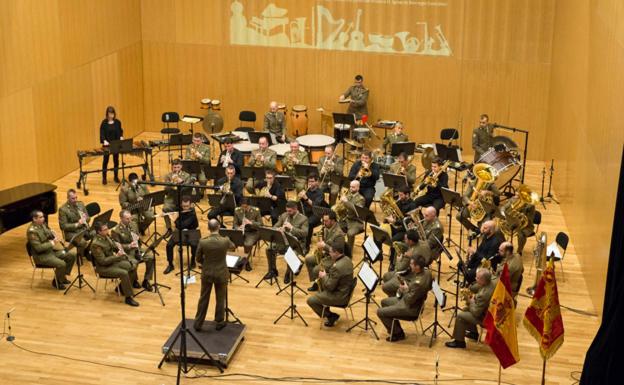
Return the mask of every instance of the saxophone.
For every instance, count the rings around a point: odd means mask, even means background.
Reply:
[[[478,163],[473,167],[473,172],[477,179],[477,181],[473,189],[473,191],[470,197],[470,202],[473,207],[468,209],[471,217],[479,223],[485,217],[486,213],[480,198],[479,197],[481,191],[496,180],[497,174],[496,170],[490,165],[483,163]],[[492,204],[492,197],[488,195],[488,197],[483,199]]]

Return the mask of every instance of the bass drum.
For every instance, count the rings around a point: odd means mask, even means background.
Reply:
[[[290,114],[291,118],[291,130],[289,133],[290,136],[295,138],[302,135],[307,135],[308,129],[308,123],[307,106],[303,105],[294,105]]]
[[[485,163],[493,167],[497,173],[497,177],[494,183],[499,189],[511,182],[521,169],[522,167],[517,157],[508,151],[497,151],[493,148],[491,148],[481,156],[477,163]]]

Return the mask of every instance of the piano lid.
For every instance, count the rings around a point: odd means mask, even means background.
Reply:
[[[0,191],[0,210],[17,202],[23,201],[46,193],[53,192],[57,187],[56,185],[45,183],[39,183],[35,182],[21,185]]]

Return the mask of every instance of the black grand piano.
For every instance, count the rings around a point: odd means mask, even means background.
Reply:
[[[47,215],[56,213],[57,209],[56,186],[52,184],[42,183],[28,183],[15,187],[0,191],[0,234],[27,223],[31,221],[30,214],[32,210],[39,209],[47,216]]]

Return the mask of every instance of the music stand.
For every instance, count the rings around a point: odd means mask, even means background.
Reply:
[[[255,187],[256,181],[257,180],[263,180],[265,176],[265,171],[267,170],[263,167],[243,166],[241,169],[241,178],[246,179],[247,179],[251,178],[253,182],[252,182]]]
[[[72,281],[69,285],[64,292],[65,296],[69,290],[76,285],[78,289],[82,289],[83,286],[88,286],[95,294],[95,290],[85,278],[81,271],[81,264],[82,266],[81,258],[80,254],[77,258],[77,267],[78,273],[76,277]],[[69,245],[65,249],[65,251],[69,251],[74,247],[82,240],[88,229],[84,229],[76,234],[68,241]]]
[[[103,223],[105,223],[108,227],[113,212],[113,208],[102,213],[95,217],[90,227],[91,231],[95,231],[95,227],[94,226],[96,222]]]
[[[382,271],[383,250],[375,244],[376,238],[368,236],[365,240],[362,245],[364,252],[364,258],[356,266],[368,264],[372,270],[372,265],[378,258],[380,262],[380,267],[379,274],[381,277]],[[377,307],[380,307],[373,297],[375,296],[371,293],[370,298],[363,297],[351,303],[350,306],[352,306],[358,303],[371,300],[375,303]],[[380,227],[375,226],[380,230],[380,234],[388,235],[387,233],[379,228]],[[381,240],[381,235],[379,235]]]
[[[271,136],[269,132],[263,132],[251,131],[248,133],[249,141],[256,144],[260,141],[258,140],[262,137],[264,137],[268,140],[268,145],[270,146],[274,144]]]
[[[199,160],[182,160],[182,170],[192,175],[198,175],[201,173],[202,169],[202,165]]]
[[[285,238],[282,232],[279,230],[269,227],[263,226],[259,228],[260,235],[260,239],[268,243],[268,250],[271,250],[274,243],[278,246],[285,247]],[[263,281],[267,281],[271,286],[275,283],[277,284],[278,290],[281,290],[281,287],[279,283],[278,277],[273,277],[266,279],[263,277],[255,286],[257,289]]]
[[[395,191],[401,191],[408,187],[406,176],[402,175],[395,174],[389,173],[383,173],[382,176],[384,184],[387,188],[391,188]]]
[[[179,146],[180,154],[180,158],[184,157],[183,156],[183,146],[186,145],[190,145],[192,142],[192,134],[173,134],[175,135],[171,135],[169,142],[169,146]]]
[[[190,263],[190,246],[193,242],[198,243],[201,237],[201,233],[199,229],[184,229],[180,232],[176,231],[172,233],[172,239],[174,243],[184,246],[186,246],[187,262],[186,277],[185,281],[188,282],[191,277],[191,271],[197,274],[200,274],[200,272],[191,268]],[[182,271],[175,274],[177,275],[183,274],[184,270]],[[180,239],[179,237],[183,237]]]
[[[398,156],[399,154],[403,153],[407,156],[411,156],[415,153],[416,143],[414,142],[396,142],[391,145],[391,155],[394,157]]]
[[[204,121],[203,117],[188,115],[185,114],[181,119],[181,121],[185,122],[190,124],[190,131],[192,135],[194,133],[193,126],[195,124]],[[210,142],[206,143],[209,144],[209,143]]]
[[[328,214],[332,211],[330,208],[321,206],[313,206],[312,209],[313,214],[318,217],[321,218],[325,215]]]
[[[216,185],[218,180],[219,180],[224,177],[225,177],[225,168],[218,166],[212,166],[209,164],[208,164],[201,165],[207,180],[213,180],[213,184]]]
[[[304,255],[305,253],[301,244],[297,238],[288,232],[284,232],[284,236],[289,247],[291,249],[298,255]],[[295,283],[294,287],[306,295],[309,294]],[[277,295],[281,294],[289,285],[287,285],[279,290],[276,294]],[[291,284],[295,277],[291,275]],[[294,274],[298,275],[300,271],[298,271]],[[291,270],[290,272],[285,273],[288,274],[292,274]]]
[[[155,236],[153,241],[147,248],[144,253],[151,251],[154,256],[154,264],[156,267],[156,256],[160,254],[156,250],[160,243],[170,235],[168,230],[165,234],[161,235],[155,232]],[[158,269],[154,268],[153,275],[153,282],[152,286],[154,290],[158,295],[160,299],[162,306],[166,306],[162,295],[160,291],[160,287],[162,287],[171,290],[171,286],[164,285],[157,282],[157,270]],[[138,295],[147,290],[143,289],[135,294],[134,297],[138,296]]]
[[[339,188],[348,187],[349,187],[351,180],[349,178],[342,175],[335,174],[331,174],[330,177],[330,182],[339,186]]]
[[[121,154],[121,162],[122,178],[117,186],[115,191],[117,191],[122,184],[126,182],[125,177],[125,167],[124,154],[131,153],[133,150],[133,139],[132,138],[128,139],[118,140],[113,140],[109,143],[108,150],[110,154],[116,155]],[[102,170],[107,173],[108,169]]]
[[[335,140],[336,140],[335,144],[343,143],[342,154],[343,160],[345,157],[345,151],[346,151],[344,143],[346,138],[350,138],[351,136],[350,134],[352,129],[356,127],[356,123],[355,114],[339,113],[332,113],[334,127],[339,124],[341,125],[340,131],[347,131],[349,135],[345,135],[341,132],[337,138],[335,133]],[[345,129],[345,125],[349,125],[349,127]]]
[[[247,198],[250,206],[258,207],[262,216],[271,214],[272,206],[273,202],[272,199],[267,197],[250,196]]]
[[[439,158],[444,161],[448,161],[456,163],[461,163],[462,159],[461,154],[461,150],[459,147],[443,145],[445,144],[435,143],[435,152],[438,157]]]
[[[240,247],[244,246],[244,234],[242,230],[234,229],[229,229],[221,228],[219,230],[219,234],[230,239],[234,243],[236,247]],[[237,277],[249,284],[249,280],[241,276],[242,269],[233,269],[228,266],[230,274],[229,281],[233,282],[231,275],[233,274]]]
[[[274,322],[275,325],[281,318],[285,316],[293,320],[296,316],[300,318],[306,327],[309,325],[298,311],[294,302],[294,289],[296,288],[307,294],[307,293],[300,288],[296,283],[294,278],[300,271],[303,265],[303,264],[291,246],[289,247],[284,255],[284,258],[287,264],[287,268],[292,277],[291,282],[279,291],[281,292],[290,286],[290,305]],[[286,314],[290,311],[290,315]]]
[[[296,176],[305,178],[307,180],[308,176],[314,174],[314,175],[318,175],[318,169],[316,166],[312,165],[295,164],[294,166],[295,168],[295,172]]]
[[[349,332],[356,327],[360,327],[366,331],[370,329],[377,340],[380,340],[373,325],[376,325],[376,321],[372,320],[369,316],[369,307],[372,295],[379,281],[379,278],[373,269],[371,268],[370,263],[363,263],[358,273],[358,277],[365,287],[365,317],[347,329],[346,331]],[[360,326],[363,322],[364,326]],[[360,300],[356,302],[362,301]]]
[[[369,209],[365,207],[354,205],[355,210],[357,215],[360,220],[364,222],[365,238],[367,235],[367,224],[372,224],[378,226],[379,226],[379,224],[373,212]]]
[[[440,288],[438,284],[437,288],[433,288],[435,300],[434,307],[434,319],[431,325],[423,330],[423,335],[426,330],[432,329],[432,332],[429,347],[431,348],[434,339],[443,332],[450,337],[452,337],[449,333],[438,320],[438,305],[443,308],[446,304],[446,296],[443,292],[453,293]],[[439,239],[434,236],[434,238],[443,251],[451,261],[453,257],[451,254]],[[442,259],[440,255],[437,261],[438,266],[437,273],[437,279],[433,282],[440,282],[441,268]],[[458,275],[455,297],[456,295],[456,304],[458,299],[459,281],[459,277]],[[453,317],[456,316],[457,305]],[[437,331],[439,327],[440,331]]]
[[[294,188],[294,184],[293,179],[291,176],[287,175],[276,175],[276,181],[278,181],[284,190],[291,190]]]
[[[226,254],[226,264],[228,268],[230,275],[230,282],[232,282],[231,275],[233,274],[249,283],[249,281],[240,276],[242,269],[241,262],[243,261],[243,257],[236,255]],[[226,295],[225,304],[226,312],[226,322],[229,322],[229,317],[230,315],[236,320],[231,323],[238,323],[242,325],[242,321],[236,316],[229,306],[229,295],[228,297],[229,288],[228,290],[229,284],[226,287]]]

